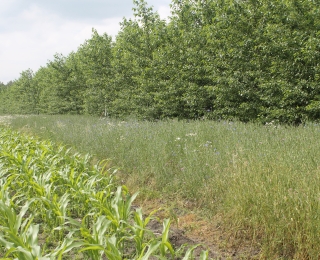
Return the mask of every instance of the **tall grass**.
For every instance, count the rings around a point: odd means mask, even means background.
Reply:
[[[93,153],[97,158],[109,158],[113,164],[119,166],[122,174],[118,175],[133,189],[142,190],[147,197],[162,197],[184,202],[185,207],[199,208],[209,218],[218,214],[223,216],[224,226],[239,236],[253,241],[261,247],[261,256],[266,258],[301,259],[318,259],[320,244],[320,151],[319,147],[320,133],[320,126],[315,124],[297,127],[290,127],[270,125],[265,126],[233,122],[191,121],[162,121],[158,122],[122,121],[75,116],[31,116],[11,120],[11,127],[15,129],[24,129],[42,137],[65,143],[83,152]]]

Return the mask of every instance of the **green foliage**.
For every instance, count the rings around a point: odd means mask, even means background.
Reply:
[[[76,55],[72,53],[67,57],[57,54],[54,56],[54,60],[49,62],[46,68],[39,70],[38,81],[39,79],[39,84],[43,85],[43,89],[41,97],[41,112],[51,114],[64,114],[68,113],[73,114],[81,114],[83,110],[83,102],[82,93],[84,88],[84,84],[82,80],[82,76],[78,69]]]
[[[9,84],[0,90],[0,100],[4,102],[0,105],[3,112],[6,113],[37,114],[37,109],[39,100],[40,90],[36,84],[34,84],[33,79],[34,75],[33,71],[29,69],[29,70],[24,71],[20,74],[20,78],[14,82]]]
[[[114,85],[116,90],[115,94],[115,98],[112,108],[111,115],[122,116],[130,114],[136,115],[137,117],[151,119],[159,118],[162,114],[161,109],[156,99],[157,95],[163,91],[162,87],[159,83],[157,77],[161,68],[157,67],[159,62],[158,56],[158,52],[162,49],[166,42],[166,25],[165,21],[161,20],[158,14],[148,7],[145,1],[142,0],[138,1],[134,1],[136,8],[134,8],[134,19],[124,19],[121,24],[121,29],[117,37],[113,50],[114,55],[113,66],[115,72]]]
[[[78,59],[77,65],[82,74],[80,81],[85,82],[85,89],[83,93],[84,112],[88,114],[100,115],[102,114],[106,115],[108,112],[109,103],[113,100],[113,90],[111,82],[113,77],[113,71],[111,65],[112,57],[111,38],[105,34],[100,36],[97,31],[93,30],[91,39],[87,40],[77,51],[76,55]]]
[[[1,83],[0,88],[0,113],[6,114],[4,113],[9,113],[10,110],[9,105],[9,91],[5,84]]]
[[[214,19],[214,23],[206,28],[207,35],[211,36],[210,47],[215,53],[212,70],[216,84],[214,90],[217,96],[214,108],[214,114],[219,117],[226,118],[238,118],[243,121],[256,120],[266,122],[274,120],[279,122],[299,124],[307,119],[316,120],[307,113],[306,108],[309,102],[315,98],[317,94],[316,80],[318,67],[314,62],[319,59],[317,44],[317,37],[319,13],[319,4],[313,1],[242,1],[222,6],[217,1],[212,8],[218,11]]]
[[[134,0],[133,19],[123,19],[120,30],[114,42],[107,34],[99,35],[94,29],[91,38],[66,57],[57,54],[51,62],[34,73],[29,70],[21,73],[20,78],[10,87],[0,89],[1,113],[87,114],[120,117],[133,116],[144,119],[176,118],[195,119],[204,117],[215,119],[237,119],[245,122],[254,121],[265,123],[273,121],[297,125],[310,120],[318,120],[320,112],[320,94],[318,83],[320,77],[319,2],[309,0],[236,1],[214,0],[202,1],[182,0],[173,0],[171,4],[171,15],[168,21],[162,20],[144,0]]]

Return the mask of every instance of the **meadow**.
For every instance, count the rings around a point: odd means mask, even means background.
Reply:
[[[222,239],[218,239],[220,248],[234,248],[237,252],[249,248],[255,248],[256,252],[252,257],[267,259],[318,259],[320,244],[320,170],[319,165],[320,151],[319,147],[320,133],[320,126],[316,124],[308,124],[298,127],[284,126],[272,124],[264,125],[224,121],[183,121],[171,120],[154,122],[131,120],[124,121],[82,116],[43,116],[14,117],[10,119],[10,128],[58,143],[66,145],[72,150],[93,155],[93,161],[107,159],[107,166],[118,170],[114,176],[117,183],[127,185],[132,192],[139,191],[138,202],[155,201],[165,205],[171,218],[179,225],[179,219],[191,212],[200,216],[220,234]]]

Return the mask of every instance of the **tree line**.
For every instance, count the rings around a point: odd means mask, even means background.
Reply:
[[[152,120],[166,118],[193,119],[203,118],[266,122],[274,121],[282,123],[297,124],[307,121],[317,121],[320,117],[320,1],[309,0],[171,0],[171,15],[168,20],[161,19],[158,13],[143,0],[134,0],[133,19],[124,18],[121,23],[121,28],[114,41],[106,34],[100,35],[93,29],[91,38],[87,40],[75,51],[66,56],[57,53],[52,60],[35,72],[28,70],[22,72],[19,78],[9,86],[0,85],[0,113],[73,114],[107,115],[114,117],[134,116],[143,119]]]

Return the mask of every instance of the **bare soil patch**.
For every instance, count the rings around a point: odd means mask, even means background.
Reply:
[[[228,259],[236,260],[241,259],[259,259],[259,249],[253,246],[250,241],[243,241],[243,238],[230,235],[221,227],[221,217],[217,216],[213,217],[211,221],[202,218],[196,214],[188,212],[190,210],[176,210],[177,215],[173,218],[168,211],[166,211],[164,205],[163,210],[159,210],[154,216],[159,220],[151,220],[148,227],[156,234],[161,234],[162,230],[162,219],[170,217],[172,220],[169,238],[172,244],[176,249],[183,245],[188,245],[188,247],[195,245],[199,245],[194,252],[197,260],[203,250],[209,250],[209,259],[217,259],[221,260]],[[144,201],[139,201],[139,205],[142,207],[144,212],[148,214],[157,208],[162,204],[161,200],[146,200]]]

